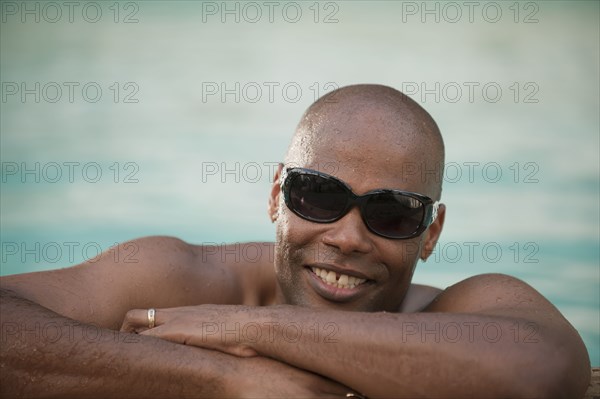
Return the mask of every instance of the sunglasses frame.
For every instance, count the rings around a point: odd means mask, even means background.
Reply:
[[[360,211],[361,217],[366,227],[373,233],[379,236],[391,239],[409,239],[418,236],[430,226],[436,220],[439,205],[439,201],[434,201],[429,197],[418,193],[393,189],[378,189],[372,190],[362,195],[358,195],[354,193],[348,184],[336,177],[325,173],[310,169],[297,167],[289,168],[284,167],[281,176],[280,184],[286,206],[295,214],[303,219],[318,223],[332,223],[344,217],[354,206],[358,206]],[[381,194],[393,194],[400,195],[415,199],[423,205],[425,210],[421,221],[417,229],[409,235],[399,237],[387,235],[377,231],[372,228],[367,221],[366,214],[366,209],[367,203],[370,197]],[[338,216],[328,219],[318,219],[299,213],[292,204],[290,196],[291,186],[293,179],[299,175],[307,175],[316,176],[328,180],[333,181],[342,186],[346,191],[348,195],[345,208]]]

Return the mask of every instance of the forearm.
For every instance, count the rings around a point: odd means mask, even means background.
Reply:
[[[225,395],[221,368],[226,367],[229,356],[204,349],[186,347],[154,338],[104,329],[65,318],[32,302],[20,298],[8,291],[2,289],[0,308],[2,322],[0,360],[2,375],[1,393],[3,397],[45,397],[49,396],[70,397],[196,397]]]
[[[418,313],[405,314],[320,311],[285,306],[266,308],[261,319],[261,338],[251,344],[258,353],[319,373],[349,386],[371,397],[417,397],[421,396],[450,397],[474,396],[479,397],[537,397],[548,394],[539,390],[550,388],[552,396],[562,396],[558,388],[551,388],[557,381],[547,381],[547,368],[561,367],[567,354],[555,349],[558,345],[547,345],[548,333],[542,325],[524,320],[472,314]]]

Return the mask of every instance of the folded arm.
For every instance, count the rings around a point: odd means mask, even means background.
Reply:
[[[118,332],[66,318],[3,289],[1,294],[2,332],[2,349],[0,353],[0,366],[2,370],[2,397],[42,397],[50,395],[64,397],[136,397],[157,395],[161,397],[194,397],[211,394],[224,396],[228,393],[220,390],[224,386],[219,369],[225,366],[229,356],[197,348],[187,348],[162,340]]]
[[[466,280],[446,290],[422,313],[366,313],[319,310],[293,306],[256,307],[202,306],[195,308],[158,310],[157,315],[159,326],[151,330],[137,322],[142,335],[152,335],[187,344],[216,349],[240,356],[263,355],[329,377],[371,397],[582,397],[589,381],[589,360],[584,346],[577,333],[552,305],[528,285],[516,279],[500,275],[483,275]],[[142,313],[134,311],[129,314],[124,328],[132,330]]]
[[[208,349],[188,347],[160,339],[118,331],[126,312],[133,307],[157,307],[182,306],[207,302],[228,303],[243,303],[244,291],[232,268],[211,260],[209,256],[199,259],[203,254],[179,240],[162,237],[152,237],[121,244],[120,251],[138,250],[135,257],[121,257],[118,263],[109,251],[99,258],[72,268],[4,277],[0,278],[0,304],[1,324],[0,349],[0,397],[100,397],[104,398],[143,397],[177,398],[220,397],[312,397],[343,396],[350,389],[321,376],[265,357],[241,358]],[[212,256],[220,257],[212,248]]]

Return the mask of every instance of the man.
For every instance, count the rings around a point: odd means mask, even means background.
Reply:
[[[352,397],[582,397],[590,378],[588,354],[578,334],[554,306],[524,282],[505,275],[478,275],[443,290],[410,283],[418,260],[429,257],[442,231],[446,209],[440,202],[444,147],[438,128],[427,112],[395,89],[377,85],[357,85],[338,89],[313,103],[301,120],[284,161],[275,174],[267,211],[277,230],[275,244],[247,244],[230,248],[200,247],[167,237],[145,238],[121,245],[122,252],[136,250],[139,263],[127,263],[105,252],[98,260],[66,269],[5,277],[1,279],[2,296],[2,333],[2,392],[5,396],[200,397]],[[234,248],[241,252],[252,248],[257,258],[221,256]],[[410,165],[412,173],[400,173]]]

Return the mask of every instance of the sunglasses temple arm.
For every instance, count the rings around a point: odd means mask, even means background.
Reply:
[[[438,213],[439,201],[435,201],[432,205],[432,209],[431,220],[430,224],[433,224],[435,221],[438,215]]]

